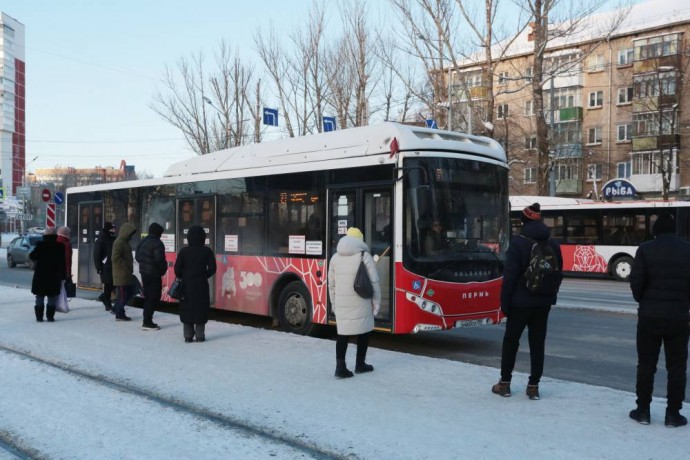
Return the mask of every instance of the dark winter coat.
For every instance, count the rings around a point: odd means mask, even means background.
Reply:
[[[132,224],[126,223],[121,226],[118,235],[113,244],[112,256],[113,286],[125,286],[132,285],[134,281],[133,270],[133,261],[132,250],[128,242],[137,230]]]
[[[182,280],[183,292],[183,298],[180,302],[179,312],[181,322],[187,324],[205,324],[208,320],[208,315],[210,307],[210,297],[208,280],[216,271],[216,263],[213,251],[205,245],[205,231],[199,226],[191,226],[187,234],[188,246],[182,248],[178,254],[174,267],[175,275]]]
[[[61,282],[66,279],[65,247],[57,241],[57,235],[43,235],[43,241],[39,241],[34,249],[29,256],[31,260],[35,262],[35,268],[32,281],[32,293],[35,295],[50,296],[55,296],[59,294],[61,289]]]
[[[529,239],[519,236],[515,236],[511,240],[506,256],[506,261],[504,269],[501,296],[501,308],[506,315],[510,314],[512,308],[525,308],[544,307],[554,305],[557,301],[557,294],[536,294],[527,288],[523,272],[528,268],[533,244]],[[560,244],[550,238],[550,230],[542,221],[531,221],[522,226],[520,234],[538,241],[548,240],[557,255],[559,268],[562,272],[563,261]]]
[[[162,277],[167,272],[167,262],[165,258],[165,248],[163,243],[160,238],[163,232],[163,227],[154,222],[149,229],[149,233],[140,243],[136,251],[135,257],[139,265],[139,270],[142,275],[154,277]]]
[[[639,303],[638,316],[654,318],[688,320],[690,316],[690,243],[672,233],[662,233],[653,240],[641,244],[637,251],[630,276],[630,285],[634,299]]]
[[[112,260],[112,249],[115,238],[110,232],[109,230],[103,229],[95,243],[94,256],[94,263],[96,270],[100,273],[101,283],[113,285]]]

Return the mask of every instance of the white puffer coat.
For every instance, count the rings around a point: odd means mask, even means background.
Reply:
[[[339,240],[337,247],[337,252],[330,261],[328,272],[328,283],[329,295],[336,317],[338,335],[359,335],[373,330],[374,326],[373,304],[380,305],[381,295],[379,276],[374,262],[365,243],[360,239],[346,235]],[[362,259],[361,252],[364,251],[363,257],[374,292],[372,299],[363,299],[355,292],[353,286],[355,277]]]

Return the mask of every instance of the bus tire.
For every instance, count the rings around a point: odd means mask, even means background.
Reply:
[[[283,288],[280,294],[278,302],[278,318],[281,328],[285,331],[301,335],[309,335],[313,329],[311,299],[308,291],[304,284],[300,281],[292,281]]]
[[[632,267],[633,263],[633,259],[628,256],[622,256],[614,260],[612,267],[612,274],[617,280],[624,281],[628,281]]]

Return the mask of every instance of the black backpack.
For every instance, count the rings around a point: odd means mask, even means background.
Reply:
[[[529,264],[524,273],[525,283],[527,289],[536,294],[544,295],[557,293],[562,280],[562,273],[559,267],[558,257],[554,248],[550,245],[548,240],[544,240],[538,241],[524,235],[519,235],[532,243]]]

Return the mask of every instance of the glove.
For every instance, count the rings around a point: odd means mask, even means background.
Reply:
[[[99,274],[100,275],[102,271],[101,270],[97,270],[97,274]]]
[[[377,316],[380,310],[380,303],[376,302],[374,302],[373,305],[373,315],[376,316]]]

